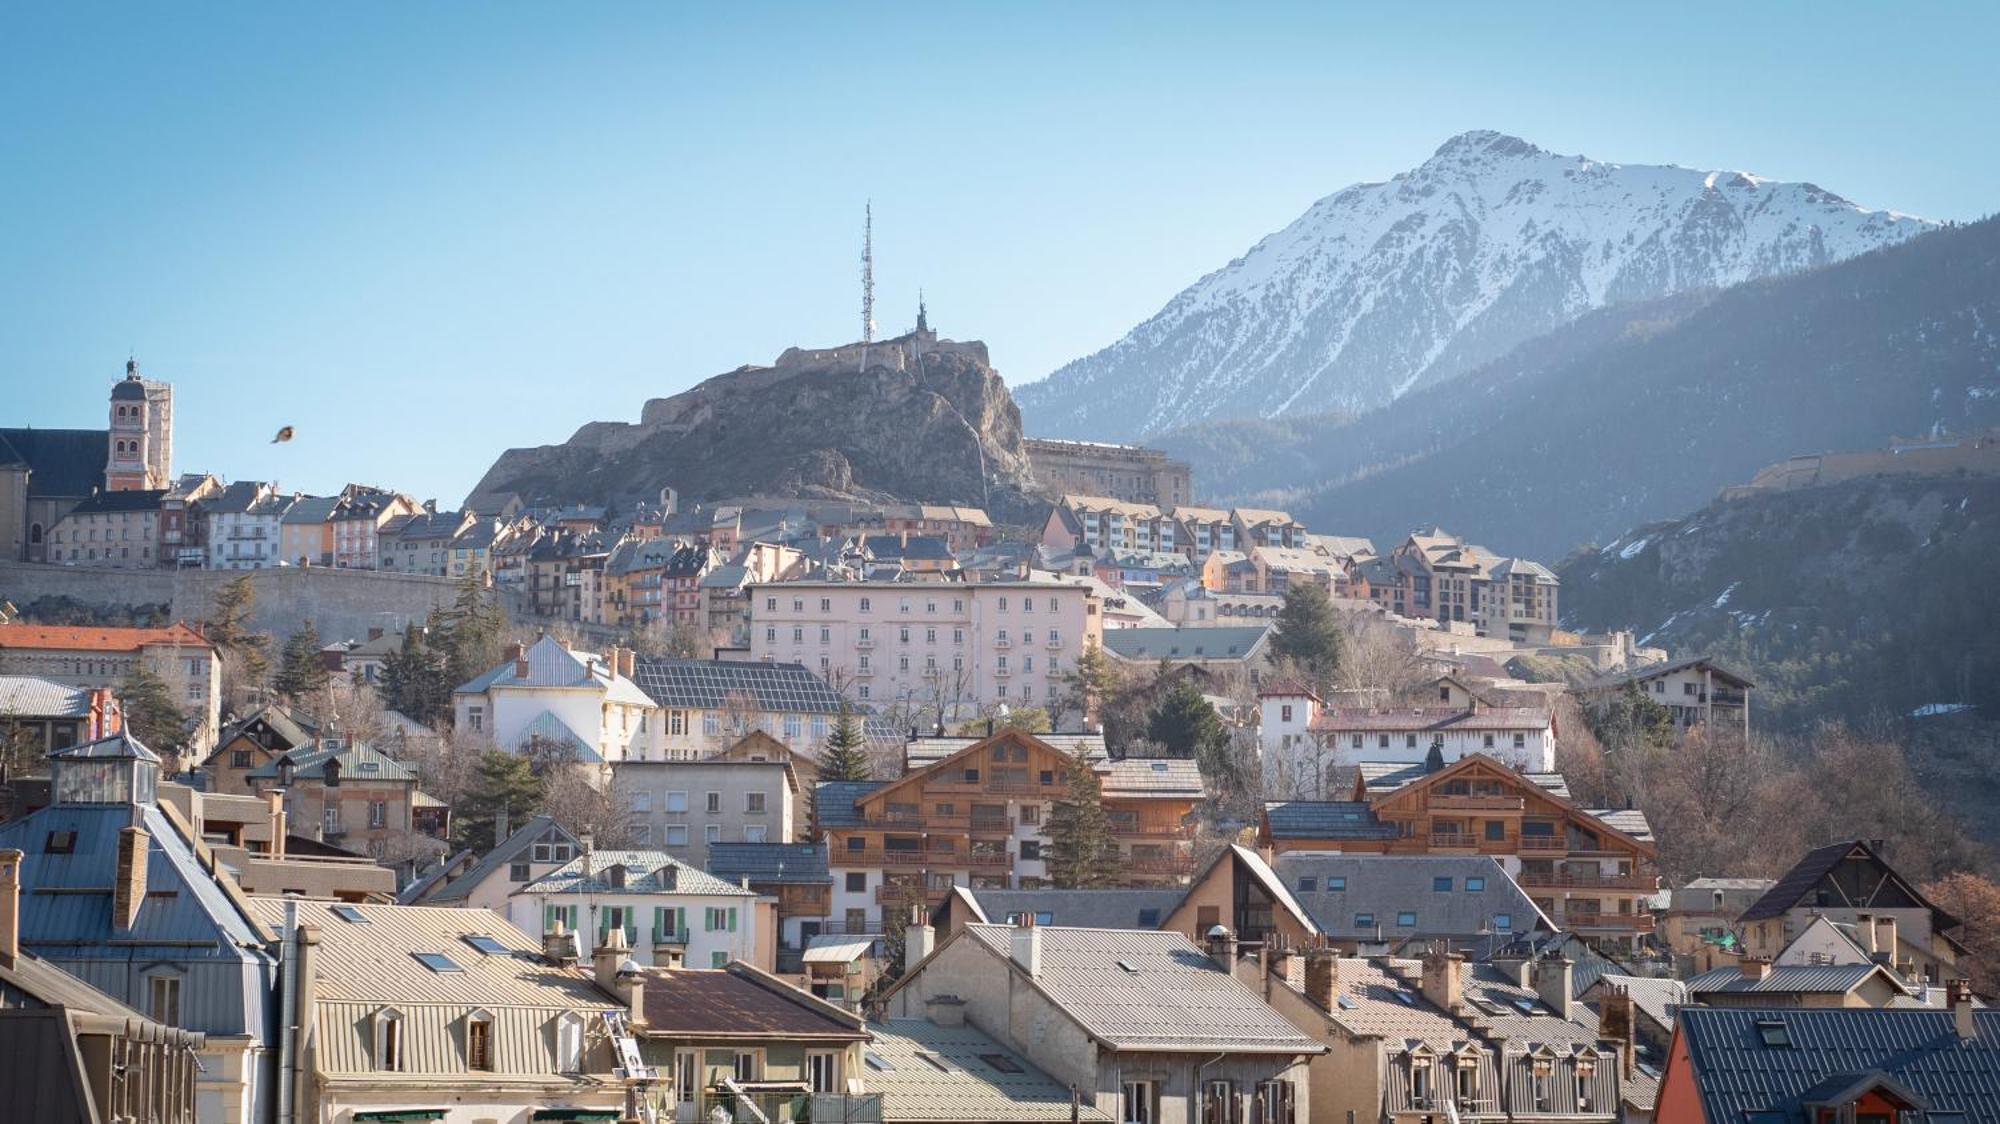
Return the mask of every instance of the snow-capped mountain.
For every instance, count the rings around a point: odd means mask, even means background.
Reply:
[[[1123,440],[1200,421],[1379,407],[1415,387],[1462,373],[1593,308],[1821,266],[1912,236],[1933,224],[1891,212],[1867,210],[1814,185],[1666,166],[1609,164],[1550,152],[1498,132],[1472,131],[1451,139],[1420,167],[1382,183],[1360,184],[1318,201],[1299,219],[1184,291],[1120,341],[1015,392],[1031,434]]]

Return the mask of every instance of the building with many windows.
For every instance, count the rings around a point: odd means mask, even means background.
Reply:
[[[797,839],[800,780],[786,761],[708,760],[670,760],[666,761],[627,761],[614,766],[614,788],[627,802],[628,826],[638,847],[662,850],[700,870],[708,866],[712,845],[724,843],[790,843]]]
[[[163,628],[69,627],[9,623],[0,625],[0,674],[33,676],[76,687],[115,690],[141,666],[161,679],[194,721],[187,748],[201,754],[215,743],[219,727],[221,672],[218,650],[196,629],[180,622]]]
[[[798,662],[709,660],[636,656],[631,676],[661,712],[649,756],[670,761],[695,761],[715,756],[751,734],[761,732],[793,752],[815,758],[844,702],[825,680]]]
[[[620,931],[631,956],[640,966],[681,966],[719,968],[737,959],[771,970],[775,938],[775,904],[739,884],[724,882],[659,850],[586,850],[579,857],[511,894],[508,916],[523,932],[547,935],[561,929],[602,945],[614,929]]]

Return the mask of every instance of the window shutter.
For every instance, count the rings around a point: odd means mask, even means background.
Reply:
[[[733,932],[737,931],[737,918],[738,912],[736,907],[730,907],[728,910],[728,920],[727,927],[728,931]]]
[[[685,907],[676,907],[673,912],[675,916],[674,925],[674,931],[685,939],[688,930]]]
[[[554,932],[555,923],[557,918],[557,907],[551,904],[545,904],[544,915],[544,933]]]

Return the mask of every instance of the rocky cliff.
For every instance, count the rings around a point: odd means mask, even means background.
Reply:
[[[637,423],[595,422],[582,426],[565,444],[507,450],[486,473],[466,502],[479,509],[512,492],[531,504],[620,504],[657,498],[663,487],[673,487],[685,501],[754,495],[970,504],[1006,511],[1018,503],[1027,472],[1018,411],[982,342],[942,340],[926,329],[890,340],[825,349],[789,349],[769,367],[748,366],[714,377],[678,395],[646,402]]]

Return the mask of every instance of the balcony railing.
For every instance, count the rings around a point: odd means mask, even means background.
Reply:
[[[1158,856],[1125,856],[1120,861],[1120,866],[1131,873],[1155,875],[1187,875],[1193,872],[1193,859],[1191,855],[1177,854]]]
[[[966,864],[973,867],[992,868],[1004,868],[1011,867],[1014,857],[1008,852],[987,852],[973,851],[966,856]]]
[[[1559,923],[1576,930],[1605,930],[1626,933],[1651,933],[1655,927],[1655,918],[1651,913],[1630,914],[1592,913],[1565,911]]]
[[[1567,840],[1560,836],[1552,836],[1532,835],[1523,833],[1520,837],[1520,849],[1524,851],[1565,851],[1569,849]]]
[[[1519,811],[1525,808],[1525,798],[1517,795],[1488,795],[1433,794],[1428,803],[1432,809],[1464,810]]]
[[[877,903],[883,905],[897,905],[917,900],[916,895],[921,894],[924,901],[934,903],[942,900],[950,891],[946,888],[920,888],[896,884],[885,884],[877,888],[874,898]]]
[[[1585,889],[1630,890],[1652,893],[1658,890],[1658,880],[1655,876],[1637,874],[1607,875],[1578,872],[1541,872],[1524,870],[1516,880],[1523,886]]]
[[[1112,819],[1108,825],[1109,832],[1116,836],[1132,836],[1183,839],[1192,838],[1195,830],[1192,825],[1149,821],[1135,821]]]

